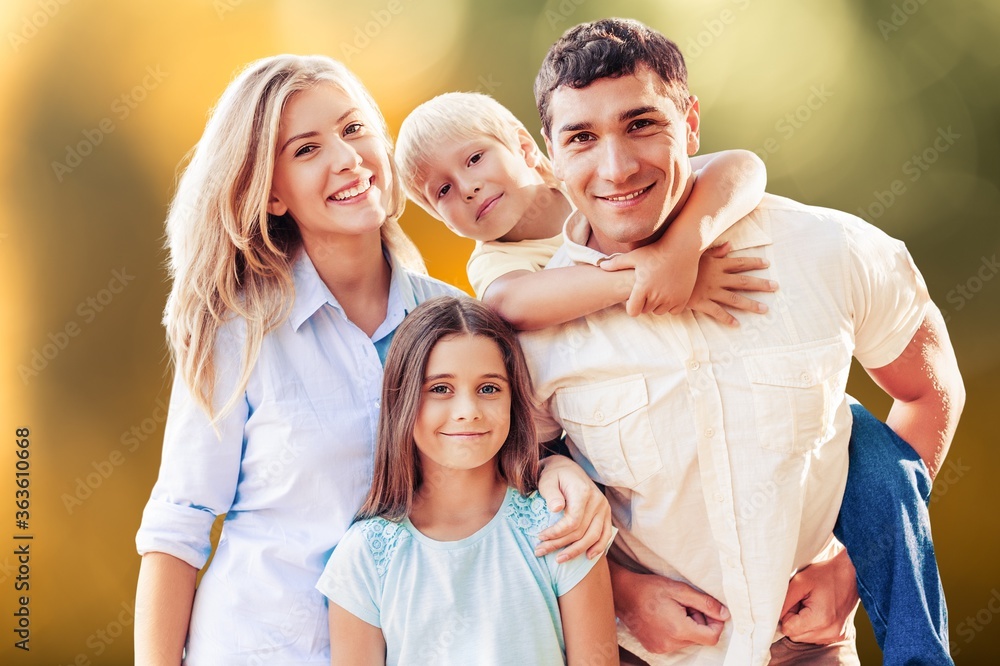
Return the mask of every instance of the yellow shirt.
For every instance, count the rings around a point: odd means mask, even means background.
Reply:
[[[535,272],[543,269],[563,243],[562,233],[551,238],[541,239],[531,239],[513,242],[492,241],[478,242],[467,264],[467,275],[477,297],[481,299],[487,288],[498,278],[510,272],[520,270]]]

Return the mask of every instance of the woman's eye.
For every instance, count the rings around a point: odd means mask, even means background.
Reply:
[[[439,199],[445,195],[446,195],[448,191],[449,191],[451,186],[449,185],[443,185],[439,190],[437,195]]]
[[[363,124],[359,122],[355,122],[347,126],[344,131],[344,134],[347,135],[353,134],[359,132],[363,126]]]
[[[314,145],[308,144],[307,145],[301,146],[294,154],[295,157],[311,153],[318,147]]]
[[[469,160],[469,165],[473,165],[481,161],[483,155],[482,151],[471,156]]]

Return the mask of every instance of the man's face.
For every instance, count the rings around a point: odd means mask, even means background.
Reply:
[[[626,251],[650,242],[677,210],[691,178],[689,157],[698,150],[699,113],[697,100],[692,98],[688,109],[679,109],[666,93],[666,89],[658,74],[647,68],[640,68],[634,75],[599,79],[584,88],[559,87],[552,94],[550,105],[552,137],[545,139],[556,176],[564,181],[570,198],[591,224],[598,249],[607,252]]]

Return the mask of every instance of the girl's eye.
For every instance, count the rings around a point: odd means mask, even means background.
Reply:
[[[481,161],[483,155],[483,151],[478,153],[474,154],[469,158],[469,166],[476,164]]]
[[[446,195],[448,191],[449,191],[451,186],[446,184],[442,186],[439,190],[437,195],[439,199]]]
[[[360,131],[363,126],[363,124],[359,122],[355,122],[348,125],[344,130],[344,134],[347,135],[354,134]]]
[[[294,156],[297,157],[303,155],[308,154],[312,152],[319,147],[311,144],[307,144],[302,146],[294,152]]]
[[[490,384],[484,386],[480,389],[482,393],[489,395],[493,395],[500,392],[501,390],[500,386]]]
[[[430,387],[428,390],[430,393],[434,393],[443,394],[448,392],[448,387],[445,385],[438,384]]]

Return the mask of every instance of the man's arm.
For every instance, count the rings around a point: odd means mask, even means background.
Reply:
[[[940,311],[931,304],[919,328],[900,356],[886,366],[866,370],[872,379],[895,400],[885,422],[918,453],[925,463],[933,480],[942,465],[951,443],[965,402],[966,393],[953,348]]]

